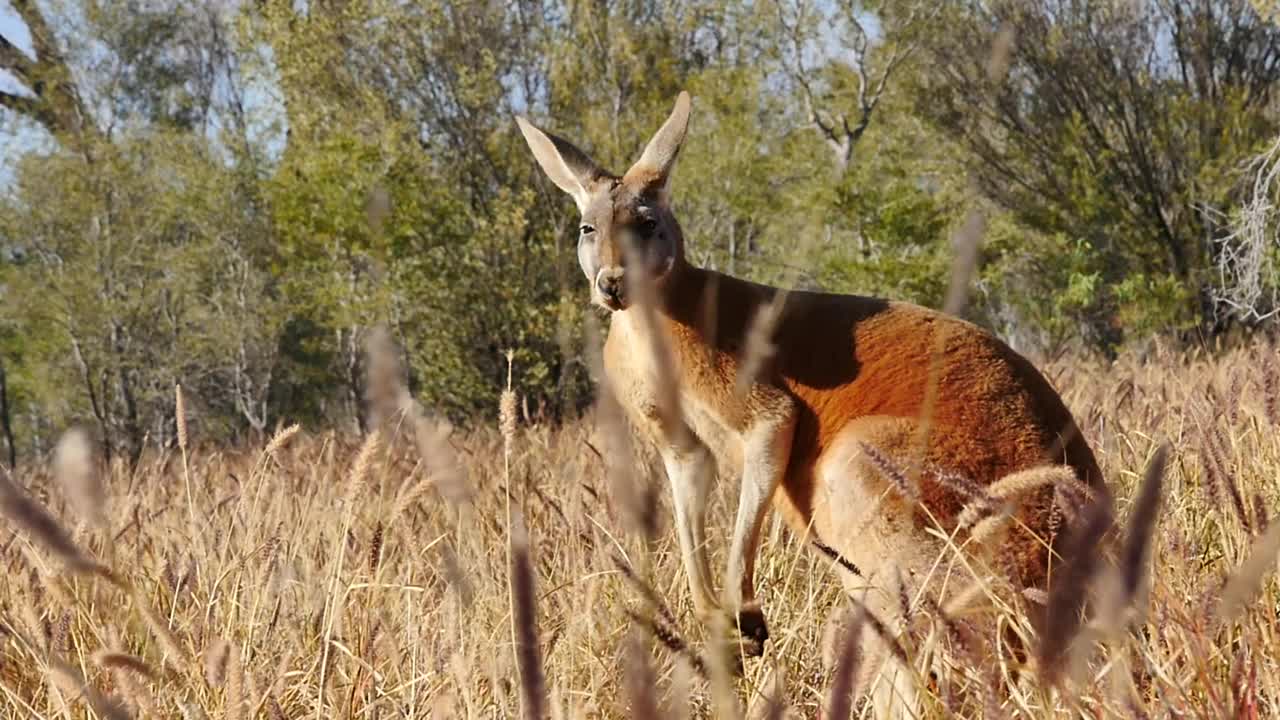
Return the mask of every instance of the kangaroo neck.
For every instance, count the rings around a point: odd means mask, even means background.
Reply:
[[[700,306],[707,299],[703,297],[708,274],[707,270],[691,265],[681,252],[675,259],[670,270],[660,281],[657,288],[657,311],[664,319],[684,324],[692,324]]]

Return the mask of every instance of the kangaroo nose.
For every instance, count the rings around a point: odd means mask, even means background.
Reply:
[[[622,278],[617,275],[611,275],[602,273],[597,282],[597,286],[602,295],[617,305],[621,305],[622,283]]]

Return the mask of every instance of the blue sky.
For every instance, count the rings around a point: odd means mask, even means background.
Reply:
[[[39,136],[38,131],[27,130],[11,131],[11,127],[0,126],[0,189],[7,188],[12,181],[12,159],[36,142]],[[6,0],[0,0],[0,34],[29,54],[33,54],[30,36],[25,26],[14,12],[10,3]],[[23,87],[13,76],[4,71],[0,71],[0,91],[11,93],[23,93]]]
[[[31,39],[26,27],[13,10],[11,4],[6,0],[1,0],[0,5],[0,34],[7,39],[29,54],[33,54],[31,46]],[[11,75],[4,71],[0,71],[0,91],[13,93],[18,91],[21,87]]]

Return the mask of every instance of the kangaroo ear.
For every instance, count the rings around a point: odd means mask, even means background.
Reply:
[[[521,116],[517,116],[516,121],[537,162],[550,179],[561,189],[572,196],[580,211],[585,211],[588,199],[588,188],[595,179],[606,173],[587,155],[569,142],[553,134],[539,130]]]
[[[663,193],[667,189],[676,160],[687,130],[691,107],[691,99],[688,92],[682,91],[677,98],[675,106],[670,116],[649,142],[640,158],[628,171],[626,177],[630,179],[638,180],[649,186],[657,186]]]

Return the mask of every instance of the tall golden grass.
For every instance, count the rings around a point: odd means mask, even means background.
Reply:
[[[730,627],[702,628],[692,618],[657,465],[643,455],[623,469],[600,448],[630,447],[611,411],[558,428],[522,423],[512,394],[504,397],[501,427],[453,433],[395,392],[379,430],[365,438],[287,428],[259,448],[214,447],[184,429],[181,447],[148,455],[136,469],[101,465],[80,435],[69,436],[55,460],[0,480],[0,717],[368,718],[521,717],[843,717],[867,708],[848,694],[859,665],[857,637],[876,633],[919,670],[927,717],[1280,717],[1280,588],[1272,577],[1280,547],[1280,524],[1270,520],[1280,502],[1280,374],[1274,347],[1259,343],[1214,357],[1160,352],[1109,363],[1068,359],[1048,368],[1098,455],[1115,498],[1117,550],[1068,590],[1092,597],[1089,617],[1051,619],[1052,648],[1024,656],[1001,650],[1008,632],[1044,649],[1013,605],[995,604],[1001,636],[982,637],[966,614],[976,594],[946,601],[900,587],[907,627],[887,628],[840,591],[832,559],[813,552],[774,519],[767,530],[757,577],[772,633],[761,659],[736,658]],[[716,562],[723,562],[735,483],[719,482],[709,523]],[[996,501],[1050,479],[1009,479]],[[1028,592],[1037,603],[1071,602]],[[948,662],[927,664],[945,646]]]

